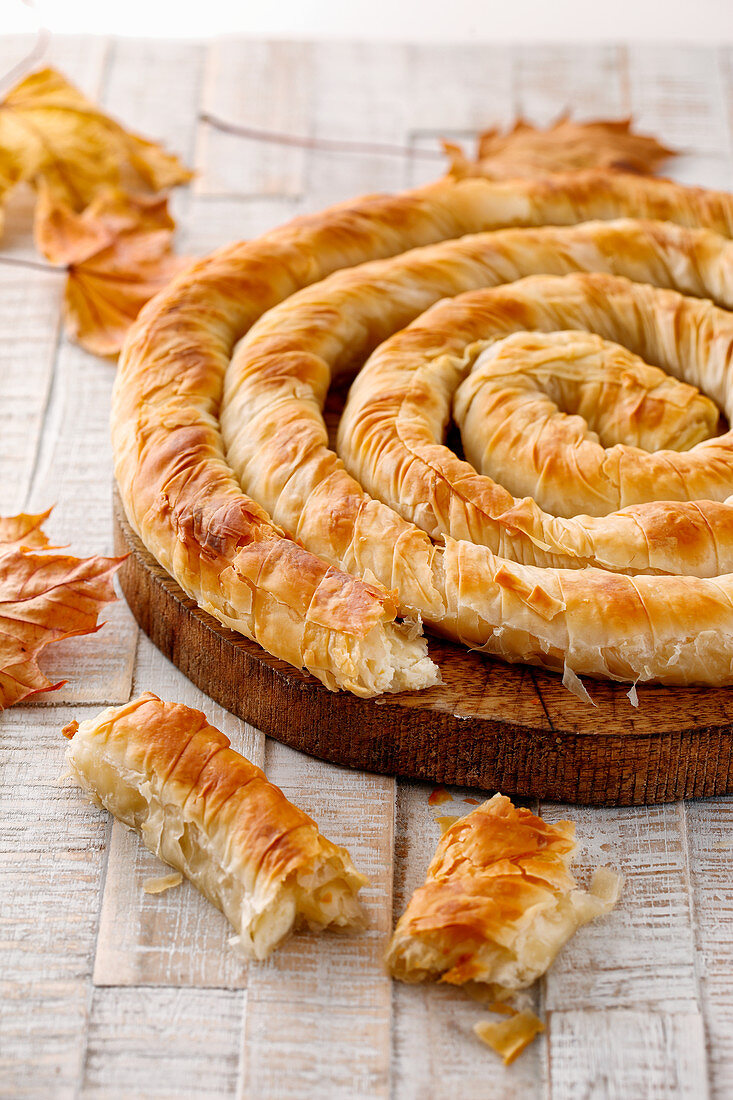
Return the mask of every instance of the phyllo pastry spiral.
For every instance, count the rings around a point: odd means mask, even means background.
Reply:
[[[393,977],[409,982],[439,980],[455,984],[478,981],[492,987],[495,996],[526,987],[546,971],[563,945],[582,924],[609,912],[617,900],[621,878],[606,868],[597,869],[589,893],[579,889],[568,867],[576,849],[573,822],[547,823],[524,808],[514,806],[508,798],[498,793],[448,829],[440,840],[423,886],[416,890],[398,923],[387,953],[387,966]]]
[[[244,953],[262,960],[295,928],[350,930],[364,927],[364,914],[356,894],[367,880],[356,871],[347,852],[321,835],[315,822],[288,800],[280,789],[268,781],[263,771],[230,747],[228,737],[207,723],[204,713],[179,704],[164,702],[150,692],[123,706],[108,708],[92,720],[71,724],[63,731],[71,740],[67,756],[74,777],[96,802],[138,833],[149,850],[183,873],[228,919],[238,933],[238,944]]]
[[[112,430],[116,477],[127,518],[150,552],[202,609],[327,686],[364,696],[429,687],[440,681],[419,627],[508,661],[536,664],[564,674],[667,684],[732,684],[733,675],[733,432],[718,436],[716,410],[733,419],[733,196],[624,173],[586,169],[528,179],[447,178],[399,195],[360,197],[220,250],[183,273],[146,307],[126,341],[113,391]],[[333,450],[323,413],[332,383],[359,367]],[[477,467],[445,446],[456,395],[456,421],[484,426],[466,447]],[[648,437],[662,407],[694,410],[682,434]],[[646,407],[641,435],[617,430],[637,405]],[[661,378],[644,367],[659,368],[679,383],[662,403]],[[579,135],[564,134],[576,165]],[[615,364],[617,386],[605,382],[607,364]],[[567,362],[575,365],[561,386],[557,377]],[[630,392],[623,380],[642,372]],[[700,407],[698,389],[713,402]]]

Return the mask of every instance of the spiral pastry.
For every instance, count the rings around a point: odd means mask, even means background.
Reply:
[[[720,412],[733,417],[733,197],[634,176],[590,171],[514,182],[450,178],[402,195],[367,197],[297,220],[257,239],[221,250],[194,266],[146,308],[126,344],[115,388],[112,426],[117,478],[128,518],[157,559],[202,607],[288,662],[308,669],[330,688],[345,688],[365,696],[437,683],[418,624],[491,654],[562,671],[571,686],[578,674],[672,684],[733,683],[733,433],[718,434]],[[331,450],[322,411],[333,378],[359,368],[340,426],[337,453]],[[465,459],[444,445],[451,417],[461,429]]]

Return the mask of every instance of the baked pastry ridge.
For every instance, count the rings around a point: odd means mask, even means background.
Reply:
[[[363,928],[366,918],[357,896],[367,879],[355,870],[347,852],[322,836],[313,820],[291,803],[261,770],[232,748],[227,737],[208,723],[203,713],[180,704],[164,702],[147,692],[124,706],[109,708],[87,721],[64,728],[71,740],[66,757],[73,776],[91,798],[140,835],[147,848],[184,874],[227,917],[237,933],[236,942],[243,954],[262,960],[293,930],[302,927],[348,931]]]
[[[617,899],[621,877],[606,869],[599,869],[589,893],[579,889],[569,867],[577,847],[571,821],[549,824],[526,809],[514,807],[508,797],[497,794],[450,827],[440,839],[423,886],[415,891],[396,927],[386,955],[387,968],[394,978],[408,982],[438,980],[453,984],[478,982],[498,998],[529,985],[545,972],[568,939],[583,924],[609,912]]]
[[[543,585],[517,578],[503,553],[516,543],[525,555],[519,564],[547,566],[547,551],[582,565],[595,556],[591,537],[583,532],[584,546],[536,540],[530,507],[505,518],[496,562],[486,553],[480,563],[492,603],[502,603],[502,621],[473,606],[474,580],[469,576],[469,602],[455,564],[480,564],[461,540],[443,551],[389,508],[363,494],[357,498],[343,470],[326,455],[318,458],[319,469],[303,471],[301,461],[313,451],[313,433],[324,433],[315,395],[328,387],[329,369],[307,346],[275,343],[254,367],[278,406],[289,445],[277,455],[288,481],[275,493],[285,501],[310,501],[295,523],[279,524],[277,508],[255,493],[275,521],[248,495],[248,479],[238,477],[220,430],[225,379],[240,380],[231,355],[237,342],[261,315],[292,294],[342,268],[503,226],[569,225],[591,218],[609,219],[630,214],[708,228],[729,236],[733,225],[733,201],[729,195],[684,188],[666,181],[589,172],[507,184],[478,179],[448,180],[397,196],[367,197],[294,222],[258,239],[220,251],[194,267],[144,311],[126,346],[115,386],[113,432],[117,477],[127,514],[148,548],[204,608],[292,664],[309,669],[330,687],[344,687],[365,695],[435,682],[438,677],[415,633],[392,627],[396,607],[439,625],[437,629],[511,658],[630,679],[661,678],[669,661],[648,662],[646,653],[606,657],[603,646],[586,664],[573,664],[572,645],[540,636],[548,603]],[[639,535],[639,517],[633,514],[624,524],[633,541],[622,567],[633,573],[645,544],[662,557],[665,537],[653,538],[663,514],[652,510],[649,528]],[[313,414],[307,427],[277,399],[281,381],[295,399],[301,391]],[[533,621],[503,624],[518,590],[539,593],[539,599],[520,602]],[[682,657],[666,682],[694,682],[705,662]],[[677,511],[685,531],[678,544],[697,536],[706,524],[694,507]],[[326,333],[339,315],[334,303],[324,298],[315,326]],[[604,569],[609,566],[617,542],[610,539],[597,557]],[[370,519],[380,512],[381,546],[372,545]],[[717,546],[701,561],[698,569],[708,576]],[[384,546],[401,551],[379,569]],[[364,639],[374,638],[374,658],[365,660]],[[705,257],[710,241],[700,243],[695,258]],[[530,636],[531,644],[515,646],[512,638]],[[554,594],[548,601],[556,618],[560,609]],[[718,285],[725,291],[726,279],[718,266]],[[265,468],[278,483],[278,473],[264,460]],[[648,569],[665,571],[664,563],[652,562]],[[366,580],[347,579],[344,569]],[[684,279],[696,268],[690,260]]]

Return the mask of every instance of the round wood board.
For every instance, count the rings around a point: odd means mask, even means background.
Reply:
[[[571,695],[558,676],[533,668],[494,661],[435,637],[429,640],[429,653],[439,666],[445,683],[429,690],[364,700],[347,693],[331,693],[307,673],[296,670],[200,610],[145,548],[131,528],[115,490],[114,513],[116,554],[130,554],[120,570],[121,587],[135,618],[157,646],[196,685],[218,703],[272,737],[315,756],[349,767],[548,800],[613,805],[643,804],[733,792],[733,689],[638,687],[639,708],[633,708],[627,696],[628,685],[587,680],[595,707]]]

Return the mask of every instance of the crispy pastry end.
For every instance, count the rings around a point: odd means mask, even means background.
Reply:
[[[185,875],[228,918],[237,933],[242,953],[263,960],[294,928],[352,930],[363,927],[366,919],[356,894],[367,880],[355,870],[347,851],[322,837],[315,822],[290,802],[260,769],[231,748],[228,738],[209,724],[202,712],[146,694],[124,706],[109,708],[73,731],[67,757],[73,776],[92,798],[140,835],[147,848]]]
[[[579,889],[568,867],[575,852],[574,824],[565,820],[552,825],[498,794],[448,828],[439,842],[424,885],[414,893],[395,930],[385,961],[393,977],[408,982],[439,980],[454,984],[485,983],[498,997],[529,985],[546,971],[565,942],[583,924],[610,911],[618,897],[621,877],[605,868],[597,871],[589,893]]]

